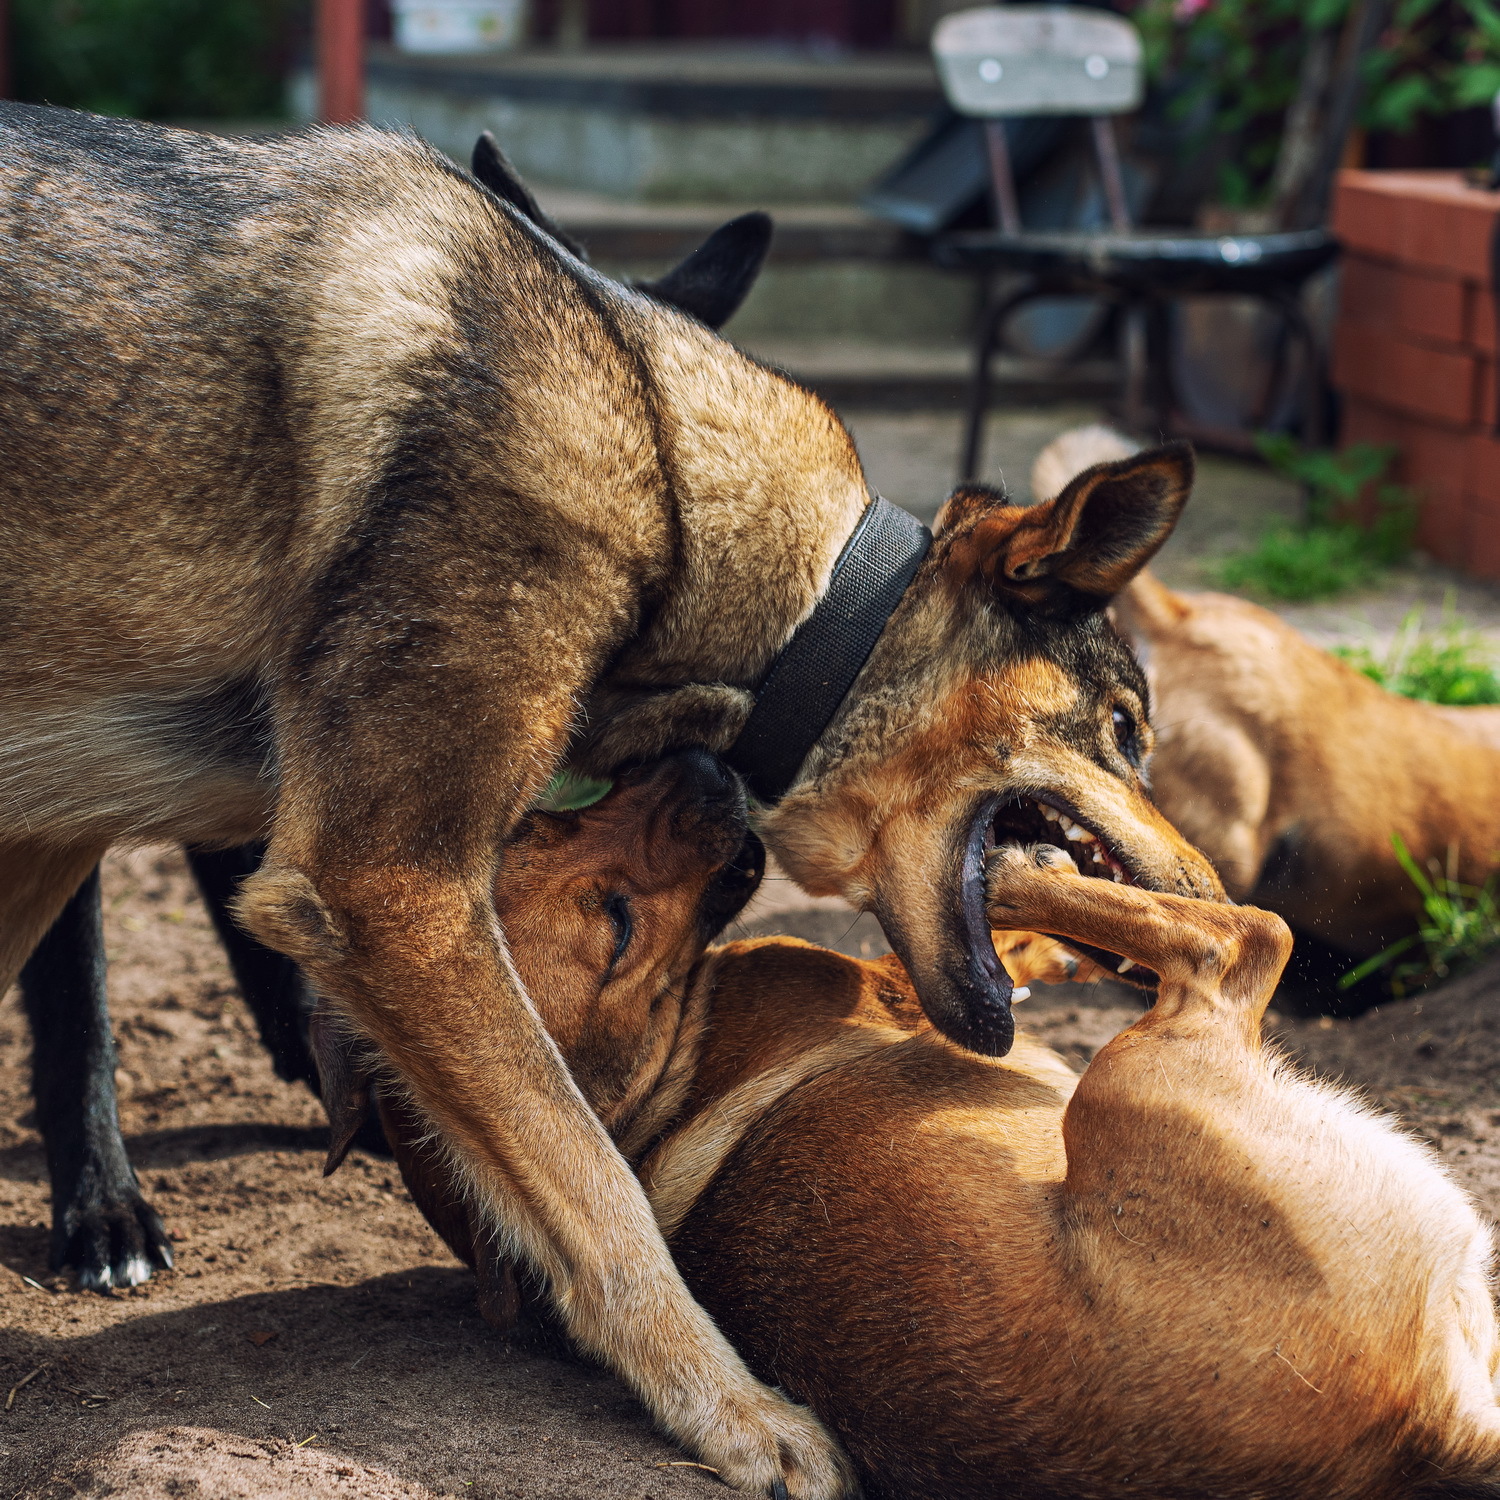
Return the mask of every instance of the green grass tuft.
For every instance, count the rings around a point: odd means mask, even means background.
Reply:
[[[1481,888],[1464,884],[1455,879],[1456,849],[1450,848],[1449,870],[1421,869],[1398,833],[1390,837],[1399,862],[1422,896],[1423,917],[1416,932],[1362,963],[1338,982],[1344,990],[1388,966],[1391,992],[1396,999],[1428,987],[1479,961],[1500,945],[1500,912],[1494,875]],[[1423,956],[1396,962],[1402,955],[1420,947]]]
[[[1333,653],[1386,689],[1405,697],[1446,705],[1461,706],[1500,704],[1500,676],[1496,670],[1494,651],[1480,634],[1466,627],[1453,612],[1450,595],[1437,631],[1422,633],[1422,611],[1416,608],[1407,614],[1389,649],[1380,657],[1365,646],[1335,647]]]
[[[1261,453],[1274,468],[1301,483],[1306,497],[1305,519],[1301,525],[1272,524],[1251,548],[1226,558],[1218,567],[1218,581],[1226,587],[1292,601],[1305,601],[1333,595],[1372,581],[1383,569],[1401,561],[1409,551],[1417,513],[1408,490],[1384,481],[1398,450],[1362,443],[1341,451],[1305,450],[1285,436],[1263,435],[1257,440]],[[1348,519],[1348,510],[1369,492],[1376,506],[1373,522],[1366,527]]]
[[[1283,525],[1268,528],[1252,548],[1227,558],[1218,568],[1218,581],[1227,588],[1263,594],[1287,601],[1307,601],[1336,594],[1369,582],[1379,571],[1380,564],[1370,556],[1364,531],[1349,524],[1336,526],[1313,526],[1303,529]]]

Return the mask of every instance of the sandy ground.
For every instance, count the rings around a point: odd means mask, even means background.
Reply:
[[[112,858],[106,870],[108,939],[127,1140],[145,1189],[176,1237],[177,1268],[132,1293],[107,1297],[73,1292],[46,1271],[48,1200],[43,1153],[30,1121],[24,1025],[14,994],[0,1012],[0,1500],[62,1500],[66,1497],[428,1497],[672,1497],[725,1492],[651,1431],[636,1403],[611,1378],[571,1358],[542,1332],[506,1341],[479,1322],[468,1280],[410,1205],[390,1162],[356,1152],[334,1178],[319,1175],[327,1135],[312,1097],[272,1075],[176,851],[146,850]],[[1434,1142],[1490,1214],[1500,1213],[1500,965],[1436,993],[1350,1021],[1277,1020],[1273,1028],[1308,1062],[1359,1084]],[[1022,1019],[1079,1065],[1140,1010],[1124,986],[1038,988]],[[830,902],[810,903],[773,879],[741,931],[788,930],[865,956],[885,949],[877,927]]]
[[[326,1134],[316,1101],[272,1075],[176,852],[150,849],[112,858],[106,871],[107,921],[126,1137],[146,1191],[176,1236],[177,1268],[127,1296],[76,1294],[46,1272],[48,1197],[42,1148],[31,1123],[25,1027],[14,995],[0,1002],[0,1497],[171,1497],[667,1497],[726,1493],[716,1481],[651,1432],[637,1404],[610,1378],[574,1359],[539,1331],[507,1342],[479,1322],[468,1281],[408,1202],[392,1164],[356,1152],[333,1179],[319,1175]],[[1434,1143],[1488,1213],[1500,1216],[1500,962],[1440,991],[1351,1020],[1273,1018],[1272,1029],[1309,1064],[1356,1084]],[[877,485],[928,516],[947,487],[958,434],[954,415],[856,414],[853,424]],[[1195,585],[1205,557],[1296,498],[1261,471],[1210,460],[1195,504],[1199,518],[1162,565],[1173,582]],[[1107,985],[1035,991],[1022,1020],[1080,1065],[1139,1010],[1131,990]],[[786,931],[866,957],[886,950],[874,921],[770,879],[739,930]],[[1410,599],[1439,600],[1452,579],[1417,567],[1379,595],[1295,616],[1322,638],[1359,638],[1360,629],[1389,629]],[[1093,413],[1057,408],[998,423],[993,460],[1015,481],[1051,434]],[[1491,590],[1460,584],[1460,607],[1487,628],[1500,630],[1500,602]]]

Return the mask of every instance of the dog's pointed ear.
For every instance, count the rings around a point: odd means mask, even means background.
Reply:
[[[330,1143],[324,1166],[324,1176],[331,1175],[342,1164],[369,1111],[371,1071],[365,1049],[332,1012],[325,1001],[320,1000],[309,1022],[310,1042],[319,1075],[321,1097],[330,1123]]]
[[[677,266],[654,281],[637,283],[637,289],[717,330],[739,309],[755,282],[769,248],[774,228],[770,216],[757,210],[725,223]]]
[[[565,231],[545,212],[501,148],[491,132],[485,130],[477,140],[471,157],[471,169],[475,177],[496,196],[509,203],[524,216],[581,260],[588,261],[586,249]]]
[[[1073,601],[1101,605],[1121,591],[1155,555],[1172,531],[1191,492],[1195,466],[1190,444],[1175,442],[1119,460],[1096,465],[1075,476],[1054,500],[1028,507],[998,506],[976,521],[956,550],[963,562],[997,591],[1034,606],[1058,601],[1062,590]],[[944,523],[948,530],[973,515],[980,492],[960,491],[945,510]]]

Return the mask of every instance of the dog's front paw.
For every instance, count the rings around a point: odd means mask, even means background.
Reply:
[[[102,1194],[68,1205],[54,1230],[51,1268],[73,1272],[77,1289],[106,1294],[116,1289],[145,1283],[156,1269],[171,1269],[174,1261],[170,1240],[159,1215],[133,1187],[106,1195]]]
[[[1025,929],[1044,925],[1032,919],[1038,910],[1038,897],[1043,898],[1059,878],[1071,876],[1081,879],[1069,854],[1055,845],[1043,843],[1034,845],[1004,844],[992,849],[986,857],[986,888],[987,916],[992,928],[1007,930]]]
[[[705,1464],[717,1470],[727,1485],[761,1496],[784,1496],[788,1500],[849,1500],[859,1492],[849,1463],[841,1448],[809,1409],[795,1405],[762,1387],[763,1398],[720,1409],[694,1447]]]

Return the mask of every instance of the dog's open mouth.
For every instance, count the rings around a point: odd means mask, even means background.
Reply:
[[[1049,843],[1066,851],[1083,875],[1110,878],[1117,883],[1134,884],[1130,871],[1101,836],[1075,815],[1041,797],[1019,796],[1000,803],[991,819],[985,845],[986,852],[1005,845],[1029,846]]]
[[[1065,851],[1081,874],[1122,884],[1136,884],[1131,871],[1102,835],[1063,803],[1047,794],[1015,795],[997,804],[989,815],[984,838],[984,854],[1001,847],[1050,844]],[[1133,985],[1151,990],[1158,982],[1157,974],[1119,955],[1082,942],[1063,933],[1048,933]]]

